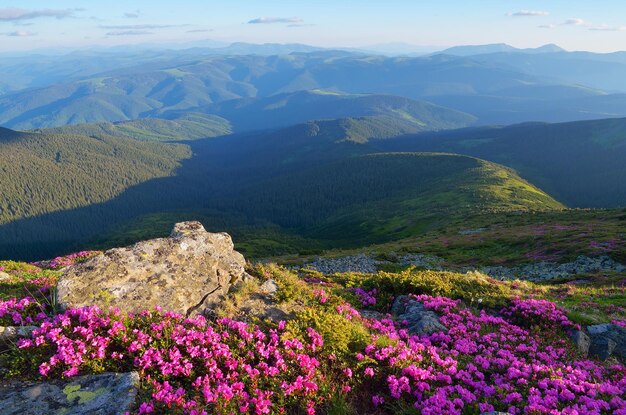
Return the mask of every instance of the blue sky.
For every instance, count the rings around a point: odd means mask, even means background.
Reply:
[[[216,1],[200,0],[161,1],[77,0],[0,0],[0,52],[53,47],[82,47],[92,45],[122,45],[142,43],[156,43],[189,42],[210,39],[228,42],[238,41],[253,42],[304,43],[321,46],[357,47],[392,42],[400,42],[423,46],[447,46],[464,44],[507,43],[519,47],[534,47],[549,43],[555,43],[570,50],[616,51],[626,49],[626,2],[622,0],[526,0],[445,0],[433,1],[411,0],[334,0],[284,1],[228,0]]]

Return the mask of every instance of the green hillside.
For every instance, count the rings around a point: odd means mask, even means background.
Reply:
[[[179,165],[180,161],[191,156],[186,146],[143,142],[106,136],[96,138],[67,134],[57,134],[53,132],[22,133],[0,128],[0,224],[57,211],[97,204],[114,198],[130,187],[154,178],[169,176]]]
[[[626,118],[553,124],[532,123],[503,127],[473,128],[446,133],[426,134],[377,143],[378,148],[387,151],[443,151],[470,155],[499,163],[515,169],[526,179],[540,187],[560,201],[571,207],[621,207],[626,205]]]
[[[174,119],[168,120],[164,119],[150,118],[112,123],[104,123],[71,125],[43,130],[35,130],[33,131],[57,134],[72,134],[90,136],[104,136],[127,137],[143,141],[175,141],[190,140],[227,135],[231,133],[230,123],[226,120],[217,116],[194,113],[186,113],[178,116]]]

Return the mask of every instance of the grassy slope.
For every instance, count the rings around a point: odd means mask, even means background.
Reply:
[[[524,124],[507,127],[475,128],[446,133],[432,134],[405,137],[379,144],[380,148],[389,151],[442,151],[466,154],[496,162],[516,169],[522,176],[543,189],[568,206],[577,207],[626,207],[626,119],[608,119],[558,124]]]
[[[493,213],[453,219],[438,229],[416,234],[410,237],[372,246],[357,250],[338,250],[326,251],[323,255],[334,256],[350,255],[364,251],[387,258],[393,258],[397,254],[415,253],[438,256],[444,259],[446,268],[454,269],[470,266],[495,265],[512,266],[540,261],[563,262],[573,261],[579,255],[591,256],[608,255],[618,261],[626,262],[626,210],[586,210],[569,209],[558,211],[525,213]],[[283,256],[275,259],[283,263],[297,263],[307,258],[306,256]],[[608,283],[612,281],[609,275],[598,275],[596,279]]]

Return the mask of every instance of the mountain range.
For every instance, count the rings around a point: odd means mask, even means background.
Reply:
[[[324,50],[296,45],[237,45],[211,48],[111,51],[99,57],[82,51],[66,56],[16,56],[0,63],[2,78],[0,104],[0,158],[0,256],[35,259],[90,246],[104,247],[155,236],[178,220],[201,219],[210,230],[229,230],[252,257],[327,248],[346,248],[407,238],[471,218],[500,214],[566,211],[571,208],[614,208],[626,206],[626,119],[626,86],[612,73],[626,63],[621,53],[605,55],[565,51],[553,45],[530,50],[497,45],[459,47],[422,57],[374,55],[360,51]],[[605,74],[602,85],[584,81],[595,77],[584,70]]]
[[[278,94],[317,89],[349,94],[386,94],[427,101],[474,115],[479,124],[505,124],[528,121],[545,121],[554,122],[626,116],[623,94],[626,90],[622,75],[626,59],[622,53],[604,54],[565,51],[552,45],[530,50],[512,48],[505,45],[453,48],[434,55],[415,57],[394,57],[338,50],[324,50],[299,46],[246,45],[248,54],[236,54],[229,50],[195,48],[184,50],[111,52],[100,55],[84,52],[63,56],[33,56],[14,58],[0,64],[2,79],[0,102],[0,125],[16,129],[42,128],[72,124],[121,121],[160,116],[171,111],[193,111],[236,99],[251,98],[262,99]],[[277,55],[251,54],[253,50],[261,51],[274,48]]]

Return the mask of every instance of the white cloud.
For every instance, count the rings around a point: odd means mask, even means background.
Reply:
[[[509,13],[510,16],[517,17],[543,17],[548,16],[551,14],[550,13],[546,11],[528,10],[520,10],[520,11],[513,13]]]
[[[585,20],[578,18],[569,18],[562,24],[567,25],[583,26],[587,25],[587,22]]]
[[[611,26],[604,24],[601,25],[591,26],[590,25],[589,30],[594,31],[624,31],[626,30],[626,26]]]
[[[150,30],[166,28],[179,27],[186,26],[188,25],[166,25],[144,24],[138,24],[134,25],[102,25],[99,27],[103,29],[126,30]]]
[[[136,10],[132,12],[128,12],[124,13],[124,17],[127,18],[139,18],[141,13],[140,10]]]
[[[29,20],[44,17],[53,17],[59,19],[73,17],[75,11],[81,10],[79,9],[43,9],[29,10],[11,7],[12,8],[0,8],[0,21],[16,21]]]
[[[554,24],[544,24],[546,25],[541,25],[537,26],[538,28],[545,29],[552,29],[556,28],[556,25]]]
[[[17,31],[1,33],[1,35],[5,36],[14,37],[29,37],[37,35],[37,33],[21,30],[17,30]]]
[[[138,30],[127,30],[123,31],[112,31],[105,34],[108,36],[130,36],[145,35],[149,35],[153,34],[153,32]]]
[[[305,21],[298,17],[261,17],[248,21],[249,24],[267,24],[284,23],[288,23],[295,24],[302,23]]]

